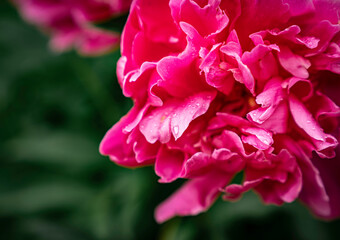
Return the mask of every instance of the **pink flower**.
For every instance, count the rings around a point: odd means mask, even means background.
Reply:
[[[81,54],[88,55],[96,55],[104,53],[118,46],[120,39],[120,34],[118,33],[101,29],[95,26],[94,23],[110,20],[120,14],[128,11],[132,0],[13,0],[20,10],[24,18],[28,21],[40,27],[50,33],[52,37],[50,44],[52,48],[57,51],[64,51],[71,48],[76,48]]]
[[[188,179],[187,183],[156,209],[155,217],[158,222],[162,222],[176,215],[194,215],[204,211],[222,194],[224,199],[238,199],[244,192],[252,189],[257,192],[264,202],[278,205],[299,199],[305,203],[315,215],[328,219],[340,216],[340,178],[338,172],[340,165],[338,142],[339,135],[340,97],[340,27],[339,22],[340,2],[328,0],[271,0],[266,1],[244,0],[172,0],[168,1],[146,0],[135,0],[132,5],[129,18],[123,33],[122,56],[118,63],[118,78],[124,94],[134,100],[134,108],[108,131],[100,146],[101,153],[109,156],[117,164],[129,167],[153,165],[160,182],[170,182],[180,178]],[[243,173],[242,184],[230,184],[237,173]]]

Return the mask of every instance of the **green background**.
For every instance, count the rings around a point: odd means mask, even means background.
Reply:
[[[271,239],[331,240],[340,239],[340,221],[326,222],[317,220],[298,202],[280,207],[272,206],[264,206],[254,193],[247,193],[241,201],[235,203],[223,202],[220,198],[208,212],[195,217],[176,218],[161,225],[157,224],[153,217],[154,208],[182,183],[159,184],[151,167],[132,170],[119,167],[98,153],[98,146],[105,132],[131,108],[131,101],[123,97],[115,76],[115,64],[119,56],[119,51],[107,55],[95,58],[82,57],[73,52],[61,54],[52,53],[48,48],[48,38],[33,26],[24,22],[11,4],[2,0],[0,4],[0,180],[0,239],[82,240],[159,239],[163,240],[208,239],[216,240]]]

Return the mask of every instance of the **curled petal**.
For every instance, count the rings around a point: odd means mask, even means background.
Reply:
[[[181,151],[168,149],[164,146],[162,147],[161,147],[158,153],[155,165],[155,171],[157,175],[161,177],[160,182],[169,182],[173,181],[181,176],[182,171],[185,158],[184,154]]]
[[[113,161],[120,165],[131,167],[138,167],[144,165],[148,165],[154,162],[150,159],[141,163],[136,161],[135,155],[133,151],[133,145],[127,143],[129,135],[123,132],[123,128],[124,128],[126,124],[133,120],[135,116],[135,111],[133,109],[115,125],[107,132],[102,141],[99,149],[100,153],[104,155],[108,155],[111,159]]]
[[[288,150],[292,152],[297,158],[299,162],[299,165],[301,169],[303,178],[303,186],[299,198],[311,208],[317,215],[326,216],[330,215],[330,203],[328,194],[327,194],[325,186],[318,169],[312,162],[309,156],[305,154],[302,148],[292,141],[287,139],[285,140],[285,144]]]
[[[299,78],[308,78],[309,76],[308,69],[311,65],[310,61],[306,59],[301,56],[294,54],[288,47],[282,46],[281,45],[279,54],[278,55],[279,60],[283,68],[293,75]]]
[[[332,151],[338,144],[337,140],[331,135],[324,133],[320,126],[315,120],[312,115],[300,101],[294,96],[290,96],[289,99],[290,110],[296,124],[308,134],[311,138],[316,147],[316,149],[321,156],[328,157],[334,157],[334,151]]]
[[[170,100],[161,107],[159,107],[151,111],[141,122],[139,128],[149,143],[154,143],[158,140],[163,143],[169,142],[172,134],[176,140],[177,139],[182,136],[182,135],[189,125],[191,121],[195,119],[205,113],[209,107],[210,103],[213,99],[216,93],[213,92],[203,92],[189,97],[180,101],[181,100]]]
[[[221,173],[217,172],[213,172],[206,175],[189,181],[170,197],[162,203],[157,207],[155,213],[155,217],[158,223],[161,223],[175,216],[197,215],[198,214],[205,211],[216,199],[219,194],[221,189],[228,183],[231,177]]]

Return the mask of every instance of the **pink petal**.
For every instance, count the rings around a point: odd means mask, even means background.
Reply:
[[[80,53],[86,55],[99,55],[107,52],[113,49],[113,46],[119,46],[120,36],[119,34],[107,31],[89,28],[83,30],[81,38],[76,42],[76,46]]]
[[[234,132],[226,130],[224,130],[220,136],[214,138],[213,141],[214,146],[215,146],[220,149],[223,148],[229,149],[232,153],[233,152],[240,154],[242,156],[246,156],[245,150],[242,142],[240,136],[239,136]]]
[[[323,129],[327,132],[333,132],[338,126],[338,118],[340,115],[340,107],[335,104],[332,100],[325,95],[319,92],[317,92],[310,101],[311,112],[314,114],[315,118]]]
[[[190,180],[169,198],[162,203],[156,208],[155,215],[156,220],[158,223],[162,223],[175,216],[197,215],[198,214],[205,211],[215,201],[217,197],[220,192],[220,189],[224,187],[230,179],[231,177],[225,174],[217,173],[212,172],[205,176],[191,180]]]
[[[283,68],[293,75],[299,78],[308,78],[309,76],[308,69],[311,65],[310,61],[306,59],[301,56],[297,55],[291,51],[288,47],[284,46],[280,46],[280,52],[278,53],[278,57],[281,64]]]
[[[291,113],[296,124],[308,134],[316,147],[316,149],[321,156],[328,157],[334,157],[334,153],[332,150],[337,146],[337,140],[332,136],[328,134],[325,134],[310,112],[307,109],[297,98],[290,94],[289,100],[289,104]]]
[[[339,206],[340,198],[340,176],[339,178],[340,161],[339,156],[340,152],[338,146],[337,151],[337,157],[330,159],[322,159],[318,157],[313,157],[312,161],[320,173],[322,181],[324,184],[327,194],[329,197],[330,211],[323,209],[323,205],[317,203],[313,203],[311,207],[315,212],[318,215],[323,218],[330,219],[334,219],[340,217],[340,204]]]
[[[241,16],[237,20],[235,24],[235,28],[240,29],[238,32],[239,38],[242,46],[249,46],[250,42],[249,35],[260,30],[267,29],[271,29],[278,26],[282,25],[282,23],[286,23],[289,18],[289,6],[281,1],[283,0],[259,1],[247,0],[241,2]]]
[[[269,148],[273,143],[272,134],[264,129],[252,127],[246,127],[241,129],[244,134],[250,134],[247,136],[242,136],[242,140],[243,142],[251,145],[260,150],[265,150]]]
[[[291,16],[297,16],[306,14],[311,13],[315,10],[314,3],[313,5],[313,0],[302,0],[298,1],[292,0],[286,0],[282,1],[289,4],[289,5]]]
[[[215,164],[218,169],[223,171],[229,174],[234,174],[242,170],[245,165],[245,162],[242,157],[238,154],[234,152],[232,152],[228,149],[223,148],[221,149],[215,149],[213,153],[212,152],[212,157],[215,161]]]
[[[211,170],[211,166],[214,162],[209,154],[204,153],[200,152],[197,152],[190,158],[185,162],[184,169],[184,175],[186,178],[190,178],[199,177],[205,174],[206,172]]]
[[[132,144],[135,155],[136,161],[139,163],[143,163],[150,160],[154,161],[160,148],[160,147],[159,143],[153,144],[148,143],[144,137],[138,130],[139,129],[134,129],[132,133],[128,136],[127,142],[128,144]]]
[[[315,213],[319,215],[326,216],[330,214],[330,208],[329,197],[325,190],[325,186],[321,177],[319,171],[313,164],[308,156],[304,152],[296,143],[292,141],[287,139],[285,140],[285,144],[288,150],[294,154],[299,162],[299,166],[300,166],[303,178],[303,187],[300,194],[299,198],[309,206]]]
[[[339,18],[338,11],[340,8],[340,2],[335,0],[314,0],[314,3],[316,11],[316,21],[324,20],[324,19],[328,20],[332,23],[334,24],[338,24]]]
[[[220,0],[210,0],[208,4],[203,7],[199,6],[198,4],[193,1],[187,0],[183,0],[181,6],[181,21],[186,22],[193,26],[202,36],[206,36],[212,34],[221,32],[227,25],[229,21],[228,17],[223,13],[219,7]]]
[[[135,167],[152,164],[153,160],[148,161],[144,161],[142,164],[136,161],[135,156],[133,152],[133,147],[131,144],[127,144],[128,134],[123,133],[123,129],[125,125],[134,119],[135,115],[135,111],[133,109],[124,117],[108,131],[101,142],[99,150],[102,155],[108,155],[111,159],[111,160],[120,165],[131,167]]]
[[[245,181],[242,185],[236,184],[231,184],[227,186],[224,190],[225,190],[225,194],[223,195],[223,199],[228,200],[235,200],[239,198],[243,193],[248,191],[256,186],[261,183],[262,179],[255,179],[257,180]]]
[[[287,181],[283,184],[277,184],[276,189],[275,187],[276,192],[282,201],[287,202],[292,202],[297,199],[301,191],[303,185],[302,176],[301,170],[297,167],[294,172],[288,176]]]
[[[201,76],[197,70],[195,59],[191,56],[193,55],[192,51],[197,51],[189,46],[192,45],[188,45],[187,49],[181,56],[177,57],[168,56],[159,61],[157,66],[157,70],[163,81],[159,82],[159,86],[163,88],[171,95],[177,97],[185,97],[190,94],[194,94],[198,92],[207,90],[207,85],[204,81],[203,76]]]
[[[316,48],[312,49],[305,54],[305,57],[309,57],[314,56],[326,50],[331,41],[334,37],[340,30],[340,25],[338,24],[333,24],[328,21],[321,21],[316,23],[313,27],[309,29],[309,31],[305,33],[306,35],[315,37],[315,38],[319,39],[318,45]]]
[[[288,124],[288,115],[289,117],[287,106],[283,101],[285,97],[285,94],[280,79],[272,78],[274,79],[269,80],[263,90],[256,98],[256,102],[261,105],[261,107],[252,111],[247,114],[247,119],[255,123],[259,124],[263,127],[276,133],[282,133],[286,131]]]
[[[244,52],[242,56],[242,62],[247,65],[256,79],[262,81],[267,80],[275,76],[277,76],[278,72],[278,69],[276,61],[273,55],[273,50],[278,51],[280,51],[279,50],[278,46],[274,45],[269,45],[269,46],[262,44],[260,44],[256,46],[249,52]],[[262,86],[259,86],[260,89],[262,89]]]
[[[328,47],[325,52],[319,54],[315,56],[314,56],[310,59],[312,63],[313,68],[317,69],[318,70],[327,70],[333,72],[337,74],[340,74],[340,48],[339,44],[332,42]]]
[[[155,171],[158,176],[161,177],[160,182],[164,183],[173,181],[181,176],[182,168],[183,170],[184,158],[185,158],[183,152],[182,152],[178,150],[172,150],[163,145],[160,149],[158,153],[155,165]]]
[[[189,125],[191,121],[204,114],[208,110],[210,103],[213,99],[216,93],[213,92],[203,92],[189,97],[181,100],[171,100],[167,101],[164,105],[153,110],[141,121],[140,126],[140,130],[146,138],[149,143],[154,143],[158,140],[163,143],[169,142],[171,138],[171,134],[177,139],[182,136],[182,135]]]
[[[308,80],[301,79],[293,77],[293,78],[290,79],[288,83],[288,93],[294,94],[294,96],[304,101],[311,97],[313,94],[314,90],[311,82]]]
[[[201,49],[200,54],[203,59],[199,67],[205,74],[206,80],[209,85],[216,88],[220,91],[227,95],[232,91],[234,84],[234,80],[231,76],[230,72],[227,71],[227,67],[223,67],[228,64],[225,62],[221,62],[220,55],[220,48],[221,44],[215,44],[211,49],[204,57],[202,51],[203,53],[204,48]]]
[[[237,81],[244,84],[254,96],[255,86],[255,81],[253,76],[247,65],[244,64],[241,59],[239,55],[231,50],[236,47],[235,46],[228,44],[230,45],[225,45],[221,48],[221,52],[226,54],[228,56],[236,60],[237,64],[237,68],[231,68],[230,71],[232,72],[235,79]]]
[[[141,0],[137,0],[136,3],[136,8],[135,8],[138,13],[138,19],[142,24],[143,31],[148,39],[152,39],[153,42],[158,43],[162,42],[166,44],[171,44],[171,38],[178,38],[178,33],[179,35],[178,29],[172,18],[171,14],[171,10],[168,1],[159,1]],[[154,10],[157,9],[157,11]]]

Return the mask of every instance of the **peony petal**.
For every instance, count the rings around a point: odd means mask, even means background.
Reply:
[[[161,77],[163,81],[159,82],[159,86],[166,90],[170,95],[177,97],[185,97],[192,94],[206,90],[208,85],[205,82],[203,78],[196,69],[197,68],[195,60],[192,56],[199,52],[189,41],[187,48],[181,55],[177,57],[169,56],[164,58],[158,62],[157,67],[157,71]]]
[[[65,51],[74,48],[81,54],[91,56],[95,56],[106,53],[118,47],[120,40],[120,34],[111,31],[107,31],[99,28],[94,25],[95,22],[102,22],[110,20],[118,15],[127,11],[132,0],[124,0],[124,7],[114,7],[111,2],[91,0],[85,1],[57,1],[35,0],[12,0],[21,11],[24,18],[41,28],[51,35],[50,47],[56,51]],[[116,0],[117,3],[123,0]]]
[[[294,94],[294,96],[302,100],[302,101],[306,101],[308,98],[312,97],[314,90],[311,82],[308,80],[301,79],[293,77],[294,78],[289,79],[288,86],[288,93],[293,94]]]
[[[246,181],[241,185],[237,184],[231,184],[229,185],[224,189],[225,193],[223,196],[223,199],[228,200],[235,200],[239,198],[243,193],[248,191],[256,186],[261,183],[262,179],[256,179],[258,180]]]
[[[123,133],[123,129],[125,125],[134,119],[136,112],[133,108],[130,112],[108,131],[101,142],[99,150],[102,155],[108,155],[112,161],[120,165],[131,167],[135,167],[148,165],[154,162],[151,160],[147,161],[143,161],[143,163],[136,162],[135,156],[133,152],[133,147],[131,144],[127,144],[128,134]]]
[[[188,0],[183,0],[181,6],[180,13],[181,17],[181,21],[185,22],[193,26],[199,32],[201,36],[205,36],[221,32],[228,24],[229,20],[227,16],[219,7],[221,0],[209,0],[208,4],[203,7],[199,6],[196,2]]]
[[[334,153],[332,150],[336,147],[338,143],[336,139],[332,136],[324,133],[320,126],[313,117],[312,115],[300,101],[294,96],[290,95],[289,100],[289,104],[291,113],[296,124],[302,129],[311,137],[313,142],[316,147],[316,149],[321,156],[326,157],[334,157]]]
[[[247,114],[247,117],[250,121],[261,125],[261,127],[265,128],[276,133],[281,133],[286,132],[288,124],[288,117],[289,117],[287,105],[283,102],[285,95],[280,79],[274,78],[269,80],[265,86],[263,91],[256,97],[256,102],[261,105],[261,107],[252,111]]]
[[[321,178],[326,190],[327,194],[329,197],[330,211],[323,209],[323,205],[319,204],[308,204],[316,214],[323,218],[330,219],[334,219],[340,217],[340,204],[339,206],[340,198],[340,179],[338,171],[340,167],[340,161],[339,157],[340,151],[338,146],[337,151],[337,157],[330,159],[322,159],[316,156],[313,157],[312,161],[320,173]]]
[[[159,181],[163,183],[170,182],[171,182],[180,177],[181,177],[182,170],[184,166],[184,160],[185,156],[184,156],[183,152],[182,152],[178,150],[171,150],[164,146],[162,146],[159,151],[157,157],[155,165],[155,171],[158,176],[162,178]]]
[[[214,138],[213,141],[213,145],[217,148],[224,148],[228,149],[232,152],[234,152],[239,154],[242,156],[246,156],[245,150],[242,142],[240,137],[234,132],[232,131],[224,130],[220,136]]]
[[[215,201],[217,197],[220,192],[220,189],[224,187],[230,179],[231,177],[224,174],[212,172],[204,176],[190,180],[186,183],[176,192],[170,197],[162,203],[156,208],[155,215],[156,220],[158,223],[162,223],[175,216],[197,215],[198,214],[205,211]]]
[[[221,149],[215,149],[213,153],[212,154],[212,158],[214,158],[216,167],[220,170],[221,170],[229,174],[234,174],[242,170],[242,169],[245,165],[245,161],[244,160],[239,154],[232,152],[228,149],[223,148]]]
[[[83,31],[81,35],[83,36],[76,42],[76,46],[80,53],[86,55],[93,55],[93,56],[102,54],[108,52],[113,49],[111,48],[114,46],[118,46],[118,45],[120,41],[120,36],[119,34],[107,31],[88,28],[88,29],[83,30]]]
[[[305,33],[308,36],[312,36],[318,39],[319,39],[318,45],[317,47],[312,49],[305,54],[305,57],[309,57],[314,56],[325,51],[333,38],[340,30],[340,26],[337,22],[337,24],[333,24],[328,21],[321,21],[316,24],[316,25],[309,29],[309,31]]]
[[[281,64],[283,68],[293,75],[299,78],[308,78],[309,76],[308,69],[311,65],[310,61],[306,59],[301,56],[294,54],[288,47],[284,46],[280,46],[280,52],[278,53],[278,57]]]
[[[302,178],[302,174],[300,169],[296,168],[294,172],[288,176],[287,181],[283,184],[277,184],[276,188],[275,189],[277,194],[280,198],[282,201],[290,203],[297,199],[301,191],[303,183]]]
[[[289,10],[291,14],[291,16],[297,16],[306,14],[311,13],[315,10],[314,3],[313,5],[313,0],[302,0],[298,1],[292,0],[286,0],[282,1],[289,4]]]
[[[340,2],[335,0],[314,0],[314,3],[316,11],[316,19],[314,20],[318,21],[323,20],[327,20],[334,24],[338,24],[339,22],[339,15],[338,11],[340,8]]]
[[[190,158],[185,162],[184,169],[184,176],[187,178],[199,177],[205,174],[205,172],[210,171],[211,167],[211,166],[214,162],[209,154],[204,153],[200,152],[197,152]]]
[[[309,105],[311,109],[311,111],[320,125],[325,131],[329,133],[334,131],[337,128],[338,124],[338,117],[340,117],[340,107],[335,104],[332,100],[325,95],[319,92],[317,92],[310,101]]]
[[[135,154],[135,157],[137,162],[142,164],[147,161],[150,162],[150,160],[154,161],[155,160],[160,147],[159,143],[153,144],[148,143],[142,134],[137,130],[139,129],[134,129],[134,131],[130,134],[128,138],[127,143],[133,145],[133,150]]]
[[[314,68],[318,70],[327,70],[333,72],[337,74],[340,74],[340,47],[339,43],[336,43],[332,42],[328,47],[325,52],[322,53],[312,57],[310,59]]]
[[[141,122],[139,128],[149,143],[154,143],[158,140],[163,143],[169,142],[171,138],[171,134],[177,139],[182,136],[182,135],[189,125],[191,121],[204,114],[208,109],[211,102],[215,96],[215,92],[203,92],[189,97],[181,100],[170,100],[166,102],[163,106],[156,108],[149,113]]]
[[[278,45],[270,45],[268,46],[263,44],[259,44],[253,48],[250,52],[244,52],[242,56],[242,62],[248,66],[251,72],[258,81],[262,81],[257,83],[257,87],[261,89],[263,87],[261,82],[267,80],[277,75],[278,73],[278,69],[276,61],[273,55],[272,50],[279,51]]]
[[[314,165],[308,156],[304,153],[303,149],[298,146],[293,140],[286,139],[284,144],[286,145],[287,149],[291,152],[296,156],[300,166],[303,178],[303,187],[300,194],[299,198],[311,208],[315,213],[319,215],[326,216],[330,214],[330,206],[329,197],[325,190],[325,186],[321,177],[318,169]]]
[[[265,150],[269,148],[273,143],[272,135],[270,132],[260,128],[250,127],[246,127],[241,129],[244,134],[250,134],[247,136],[242,136],[242,140],[243,142],[251,145],[260,150]]]

